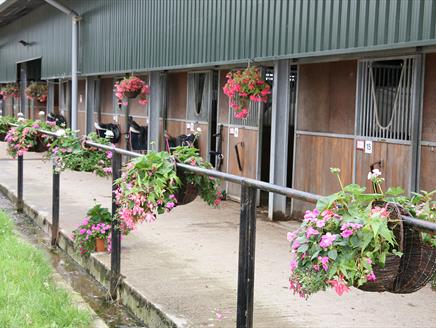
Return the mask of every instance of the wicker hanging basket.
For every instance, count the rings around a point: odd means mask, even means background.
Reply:
[[[44,141],[42,136],[38,134],[35,139],[36,143],[34,146],[30,147],[28,151],[31,152],[35,152],[39,153],[44,152],[48,150],[47,144]]]
[[[186,177],[186,173],[182,170],[178,170],[177,174],[181,181],[181,186],[179,190],[176,195],[177,203],[177,205],[185,205],[190,203],[195,200],[198,195],[198,189],[196,185],[192,183],[188,183]]]
[[[400,269],[395,284],[394,293],[399,293],[403,294],[415,292],[425,286],[436,272],[436,248],[423,243],[420,231],[412,226],[405,226],[404,233],[404,254],[401,259]]]
[[[403,208],[396,204],[388,203],[387,208],[390,213],[389,218],[390,221],[397,221],[400,223],[394,228],[394,232],[398,245],[398,249],[404,254],[400,257],[396,256],[387,256],[385,268],[374,267],[374,273],[377,278],[375,282],[369,282],[359,287],[360,290],[381,292],[385,291],[393,293],[403,294],[415,292],[425,286],[436,272],[436,249],[423,243],[420,231],[416,228],[403,224],[402,215],[409,215]],[[380,206],[385,204],[376,204]]]
[[[358,288],[365,291],[374,292],[394,292],[396,282],[401,262],[401,258],[394,255],[388,255],[386,259],[384,267],[376,266],[373,267],[373,271],[376,277],[375,281],[368,282]],[[401,209],[398,205],[391,203],[374,203],[373,206],[378,206],[382,207],[386,206],[389,213],[389,226],[393,231],[398,244],[397,248],[400,252],[404,252],[404,232],[403,221],[401,217]]]
[[[139,90],[133,91],[127,91],[123,93],[126,98],[131,98],[129,99],[136,98],[141,92],[140,88]]]

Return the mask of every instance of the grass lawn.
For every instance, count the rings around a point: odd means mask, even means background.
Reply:
[[[79,309],[72,303],[68,292],[57,287],[52,280],[52,268],[43,252],[28,244],[17,237],[12,230],[12,222],[4,212],[0,210],[0,327],[20,328],[25,327],[72,327],[77,328],[89,326],[91,318],[90,313]]]

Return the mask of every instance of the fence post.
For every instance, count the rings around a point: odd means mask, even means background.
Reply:
[[[17,159],[18,163],[17,182],[17,199],[16,208],[18,212],[22,212],[23,210],[23,155],[18,155]]]
[[[117,298],[117,288],[120,275],[121,249],[121,234],[119,224],[119,220],[113,220],[111,231],[111,271],[110,290],[110,294],[113,300]],[[122,158],[120,154],[113,151],[112,154],[112,172],[113,182],[120,177],[121,165]],[[115,217],[117,209],[114,192],[115,190],[115,186],[112,182],[112,216]]]
[[[240,222],[239,252],[238,271],[237,313],[237,328],[249,328],[253,327],[253,309],[254,287],[255,246],[256,230],[256,189],[242,184],[241,189]]]
[[[51,239],[51,245],[54,246],[56,245],[58,240],[59,234],[59,205],[60,183],[60,174],[56,171],[56,167],[57,166],[53,165],[53,169],[52,190],[52,221],[51,234],[52,232]]]

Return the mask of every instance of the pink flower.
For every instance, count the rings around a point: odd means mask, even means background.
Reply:
[[[316,221],[316,225],[319,229],[320,228],[324,227],[326,222],[325,221],[324,219],[320,219],[322,220],[318,220]]]
[[[155,215],[154,215],[151,213],[147,213],[145,217],[145,220],[149,223],[151,223],[155,221],[156,219]]]
[[[87,226],[89,222],[89,218],[87,217],[82,220],[82,225],[86,226],[86,224]]]
[[[112,168],[110,167],[105,167],[104,169],[103,167],[103,172],[108,175],[112,173]]]
[[[307,231],[306,232],[306,238],[309,238],[314,235],[319,235],[319,231],[315,229],[312,227],[308,227]]]
[[[321,263],[324,270],[326,271],[328,270],[328,266],[329,258],[326,256],[323,257],[319,256],[318,255],[318,259]]]
[[[107,151],[106,153],[106,157],[109,159],[111,159],[113,155],[112,152],[113,151]]]
[[[219,198],[218,198],[214,200],[214,205],[217,206],[221,203],[221,199]]]
[[[297,237],[297,231],[293,231],[295,232],[288,232],[287,235],[287,239],[290,243],[291,242]]]
[[[327,248],[331,246],[334,240],[335,241],[337,237],[337,235],[335,234],[333,235],[329,232],[326,233],[326,234],[321,237],[321,240],[319,244],[322,248]]]
[[[315,208],[313,211],[307,210],[305,213],[304,218],[304,222],[315,222],[320,213],[319,214],[319,210]]]
[[[297,268],[298,264],[297,260],[294,258],[293,258],[290,263],[290,269],[292,273],[296,268]]]
[[[367,262],[368,264],[372,264],[372,260],[369,258],[367,258]]]
[[[317,272],[319,272],[320,268],[318,264],[314,264],[313,267],[313,269]]]
[[[350,290],[348,286],[344,283],[342,278],[338,278],[337,280],[328,280],[327,283],[331,284],[335,289],[337,295],[341,296],[344,292],[348,292]]]
[[[374,215],[378,215],[384,218],[387,218],[389,216],[389,212],[387,211],[386,207],[380,208],[382,207],[377,206],[371,210],[371,214]]]
[[[174,202],[169,202],[166,204],[166,208],[170,210],[170,209],[174,208],[175,204]]]
[[[375,276],[374,272],[372,272],[366,276],[368,282],[369,281],[374,281],[376,280],[376,276]]]
[[[87,230],[85,229],[80,229],[79,233],[82,235],[86,233]]]
[[[353,230],[349,229],[345,230],[341,233],[341,235],[343,238],[348,238],[353,234]]]
[[[294,250],[299,248],[301,244],[299,244],[301,243],[297,241],[299,240],[295,240],[292,245],[292,249]]]

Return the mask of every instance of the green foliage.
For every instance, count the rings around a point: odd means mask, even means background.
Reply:
[[[18,122],[16,118],[12,116],[0,116],[0,135],[6,135],[6,134],[9,130],[11,126],[10,125],[11,123],[15,123],[16,124]],[[1,141],[3,141],[2,139]]]
[[[100,203],[95,205],[95,206],[88,210],[87,215],[79,226],[73,232],[74,239],[77,246],[77,249],[81,255],[88,255],[94,251],[97,238],[105,240],[107,248],[111,248],[108,244],[108,240],[110,237],[111,232],[112,216],[110,212],[107,208],[103,208]]]
[[[91,319],[90,314],[83,310],[79,310],[71,301],[69,294],[64,290],[57,287],[53,282],[52,271],[47,259],[42,252],[20,240],[13,234],[11,221],[4,212],[0,212],[0,266],[1,270],[0,279],[0,327],[69,327],[73,328],[88,327]]]
[[[221,200],[223,196],[219,189],[220,181],[210,176],[196,174],[192,172],[184,172],[186,183],[190,183],[195,184],[198,188],[200,197],[209,205],[219,205]],[[198,149],[191,147],[179,146],[174,149],[172,153],[173,155],[179,162],[196,166],[208,169],[212,169],[213,168],[212,164],[204,160],[200,155]]]
[[[63,133],[57,138],[52,141],[46,154],[46,158],[54,161],[56,168],[58,172],[68,169],[75,171],[88,172],[93,172],[98,175],[103,177],[111,175],[111,152],[92,147],[84,146],[84,139],[79,139],[71,129],[65,129]],[[98,137],[96,133],[90,133],[87,137],[87,139],[97,143],[108,145],[111,143],[106,139]]]

